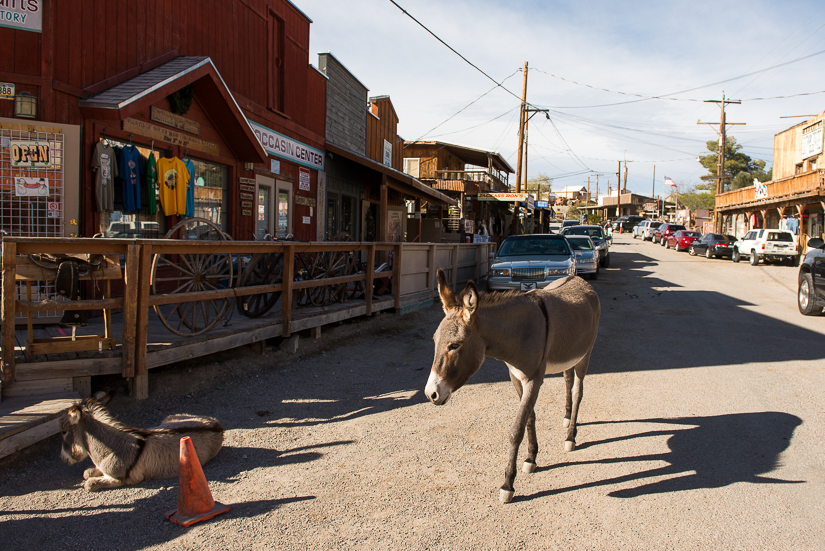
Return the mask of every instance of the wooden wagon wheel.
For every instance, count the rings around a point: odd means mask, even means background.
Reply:
[[[317,254],[310,270],[310,278],[315,279],[333,278],[350,274],[353,253],[344,251],[328,251]],[[335,302],[342,302],[348,298],[347,284],[334,284],[309,288],[309,301],[316,306],[323,306]],[[353,238],[347,233],[342,233],[331,237],[329,241],[344,242],[351,242]]]
[[[257,253],[252,257],[241,275],[238,283],[238,287],[283,283],[283,263],[284,257],[283,253],[272,252],[274,253]],[[237,297],[236,302],[238,311],[245,316],[252,318],[263,316],[272,308],[281,296],[281,291],[276,292]]]
[[[234,278],[234,267],[233,258],[230,253],[198,253],[196,254],[156,254],[153,259],[151,284],[154,295],[215,290],[232,287]],[[154,306],[155,311],[163,325],[175,334],[188,337],[199,335],[218,325],[225,317],[231,305],[231,298],[208,299]],[[177,224],[166,233],[165,238],[205,241],[223,241],[232,239],[218,225],[207,219],[201,218],[187,218]]]

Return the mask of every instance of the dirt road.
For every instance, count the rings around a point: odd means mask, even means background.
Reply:
[[[176,507],[177,480],[151,481],[136,487],[91,494],[80,488],[85,463],[69,467],[59,461],[57,437],[0,462],[0,549],[533,549],[678,550],[739,549],[804,550],[825,549],[825,463],[825,338],[825,318],[804,318],[795,310],[796,269],[697,258],[617,235],[610,268],[593,283],[603,301],[602,321],[581,408],[577,451],[563,453],[561,376],[547,378],[537,405],[540,450],[537,473],[517,476],[515,502],[503,506],[498,500],[507,446],[507,430],[516,412],[516,398],[503,364],[489,358],[475,377],[442,408],[426,403],[422,393],[432,361],[432,334],[442,316],[439,306],[404,316],[388,314],[325,331],[320,343],[301,342],[300,354],[233,352],[207,365],[152,372],[152,399],[138,403],[116,398],[111,409],[124,422],[147,427],[169,414],[183,411],[216,416],[228,429],[224,450],[204,469],[216,499],[233,507],[227,515],[186,530],[167,522],[162,513]]]

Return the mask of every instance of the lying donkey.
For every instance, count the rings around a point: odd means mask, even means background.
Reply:
[[[137,484],[147,479],[168,478],[178,476],[180,466],[179,461],[180,439],[188,435],[192,440],[200,463],[204,464],[216,456],[222,446],[224,429],[216,419],[183,414],[168,416],[158,428],[145,430],[129,427],[114,419],[105,406],[114,393],[98,392],[94,398],[88,398],[72,406],[61,419],[62,442],[61,459],[69,466],[90,456],[95,466],[84,471],[85,488],[88,492]]]

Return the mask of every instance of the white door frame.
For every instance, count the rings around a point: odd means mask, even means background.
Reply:
[[[261,187],[269,188],[270,192],[269,205],[266,206],[269,210],[269,223],[266,231],[271,235],[276,237],[277,204],[275,179],[260,175],[256,175],[255,206],[255,231],[257,236],[258,224],[258,200]]]
[[[288,197],[288,206],[287,233],[294,235],[293,218],[294,203],[293,202],[293,187],[291,183],[283,180],[275,180],[275,196],[274,194],[275,207],[273,220],[277,221],[279,216],[278,209],[278,196],[282,191],[287,193]],[[273,235],[277,236],[277,224],[275,224],[275,232]]]

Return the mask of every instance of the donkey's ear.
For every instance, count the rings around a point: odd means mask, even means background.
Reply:
[[[461,295],[462,301],[462,316],[466,323],[470,321],[478,308],[479,296],[478,290],[474,282],[470,279]]]
[[[438,289],[444,311],[447,314],[458,306],[456,299],[448,284],[444,270],[439,267],[437,271],[438,285]]]
[[[79,405],[75,405],[70,408],[67,412],[67,417],[70,424],[74,425],[79,423],[81,419],[82,415]]]
[[[95,393],[93,397],[97,401],[102,405],[105,405],[109,403],[117,392],[117,389],[111,389],[107,391],[99,391]]]

